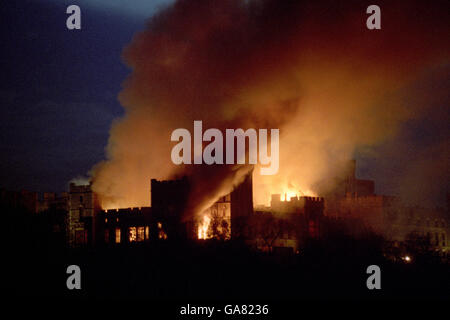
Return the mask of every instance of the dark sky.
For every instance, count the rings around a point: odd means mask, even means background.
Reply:
[[[151,16],[162,1],[106,1],[82,0],[76,1],[35,0],[3,1],[0,7],[0,21],[2,45],[0,58],[1,68],[0,99],[0,187],[15,190],[25,189],[37,191],[62,191],[66,189],[68,181],[77,176],[86,174],[93,165],[105,158],[104,149],[107,143],[112,120],[123,115],[123,110],[117,99],[123,81],[130,72],[121,60],[122,50],[131,40],[134,33],[144,28],[146,18]],[[375,179],[378,193],[394,193],[398,181],[392,178],[400,171],[403,177],[410,170],[415,170],[411,164],[422,161],[429,165],[435,149],[446,150],[450,136],[448,124],[450,99],[448,94],[450,69],[448,62],[430,73],[409,89],[419,94],[410,95],[413,103],[427,103],[429,112],[404,124],[395,139],[375,148],[376,152],[368,153],[360,149],[355,155],[359,162],[358,173],[361,177]],[[441,171],[424,174],[423,179],[433,180],[440,177],[441,181],[436,181],[436,199],[442,203],[448,188],[448,149],[445,153]],[[70,31],[66,29],[66,8],[68,4],[80,4],[82,12],[82,31]],[[405,150],[399,158],[399,146]]]
[[[139,15],[134,11],[122,13],[109,6],[89,6],[89,1],[80,1],[82,13],[82,31],[69,31],[66,27],[66,4],[62,1],[22,1],[2,1],[0,19],[2,39],[0,99],[1,103],[0,116],[0,186],[10,189],[26,189],[40,191],[60,191],[65,189],[69,180],[79,175],[83,175],[97,162],[103,159],[109,128],[113,119],[122,115],[123,111],[116,98],[122,83],[129,71],[121,61],[122,48],[131,40],[134,33],[143,28],[145,21],[144,10]],[[144,9],[151,15],[148,4]]]

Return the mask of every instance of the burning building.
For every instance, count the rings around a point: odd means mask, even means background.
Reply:
[[[219,238],[218,239],[230,239],[232,236],[238,238],[243,236],[249,217],[253,214],[252,187],[252,178],[249,174],[246,179],[230,193],[217,200],[214,204],[199,215],[191,217],[183,217],[191,188],[189,180],[185,177],[181,179],[160,181],[151,179],[151,207],[128,208],[101,210],[96,194],[92,190],[90,185],[78,186],[74,184],[70,184],[69,211],[67,228],[69,246],[73,246],[90,244],[95,245],[101,244],[124,243],[169,239],[174,240]]]
[[[97,215],[97,227],[96,232],[104,237],[99,237],[98,242],[102,244],[116,244],[148,241],[156,236],[159,230],[157,229],[158,223],[151,214],[152,211],[150,207],[143,207],[141,208],[134,208],[102,210]]]
[[[151,182],[151,198],[153,214],[160,217],[161,221],[167,221],[169,235],[173,234],[177,237],[193,239],[205,239],[214,238],[223,239],[238,238],[243,235],[247,219],[251,216],[253,209],[252,176],[250,173],[240,185],[239,185],[230,193],[221,197],[207,209],[197,215],[184,217],[189,197],[189,193],[191,189],[189,180],[185,178],[179,180],[159,181],[153,179]]]
[[[185,210],[188,199],[190,188],[189,182],[185,176],[182,179],[176,180],[159,181],[155,179],[151,179],[151,193],[152,215],[158,220],[159,226],[164,225],[167,235],[171,239],[185,239],[187,236],[187,229],[182,220],[182,216]]]
[[[432,248],[443,251],[449,250],[449,225],[445,210],[439,209],[432,210],[418,207],[406,207],[397,197],[375,194],[375,181],[358,179],[355,172],[356,165],[355,161],[351,161],[343,177],[335,179],[335,188],[323,197],[291,196],[272,193],[270,206],[253,208],[252,173],[248,174],[242,183],[235,187],[233,191],[219,198],[205,210],[192,214],[186,214],[192,191],[192,182],[186,177],[176,180],[151,180],[150,206],[135,208],[128,208],[101,210],[97,198],[90,185],[80,186],[70,184],[68,223],[67,221],[69,245],[128,243],[170,239],[172,241],[216,239],[223,240],[241,240],[248,245],[266,251],[280,250],[284,251],[297,252],[308,239],[320,239],[328,234],[333,223],[342,223],[346,226],[345,230],[354,236],[370,232],[381,235],[395,246],[406,241],[424,243]]]
[[[297,197],[297,196],[282,200],[280,194],[274,194],[272,197],[271,206],[264,208],[255,211],[251,224],[253,229],[252,233],[254,244],[257,248],[267,251],[278,250],[297,252],[300,246],[308,239],[312,238],[317,239],[321,237],[323,232],[324,214],[324,199],[319,197]]]

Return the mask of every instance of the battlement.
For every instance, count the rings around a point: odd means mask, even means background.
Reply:
[[[312,202],[324,202],[324,198],[322,197],[316,197],[306,196],[302,196],[304,197],[299,197],[305,199],[305,201]]]
[[[74,183],[70,183],[69,188],[69,192],[72,193],[83,193],[92,192],[92,184],[79,185]]]
[[[302,196],[298,197],[298,196],[289,197],[291,198],[287,200],[281,200],[281,194],[273,194],[271,195],[272,203],[275,202],[304,202],[302,203],[311,202],[324,202],[324,198],[322,197]]]
[[[132,214],[144,214],[148,213],[151,208],[152,207],[131,207],[127,208],[123,208],[111,209],[101,210],[100,212],[106,215],[113,215]]]
[[[294,196],[287,200],[281,200],[281,194],[272,194],[271,199],[271,209],[277,212],[284,213],[295,213],[311,211],[318,212],[323,212],[324,206],[324,198],[320,197],[302,196]]]

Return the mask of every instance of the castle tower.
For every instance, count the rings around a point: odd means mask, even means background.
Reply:
[[[249,218],[252,216],[253,210],[253,191],[252,178],[253,170],[247,176],[244,181],[233,190],[231,194],[231,235],[232,239],[246,238],[248,233],[247,227]]]
[[[87,185],[76,185],[71,182],[69,193],[69,211],[67,225],[67,233],[69,246],[76,246],[90,244],[95,244],[95,214],[100,208],[97,196],[91,189],[91,184]]]

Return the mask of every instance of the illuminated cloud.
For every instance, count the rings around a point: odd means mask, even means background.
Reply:
[[[346,161],[352,158],[357,148],[374,146],[395,136],[401,123],[420,114],[427,105],[408,105],[401,91],[429,69],[448,61],[449,45],[446,39],[448,24],[442,8],[411,1],[398,2],[384,7],[382,30],[370,31],[365,26],[365,7],[357,2],[337,3],[333,1],[313,2],[289,1],[187,1],[183,0],[152,17],[145,31],[138,33],[124,52],[124,59],[132,71],[119,97],[127,115],[112,126],[108,149],[108,159],[94,168],[94,190],[100,194],[106,206],[140,206],[149,204],[149,182],[151,178],[164,179],[182,175],[189,175],[195,184],[191,199],[192,213],[198,212],[232,189],[250,168],[242,166],[203,166],[177,167],[170,161],[170,133],[177,128],[191,128],[194,120],[202,120],[205,128],[280,128],[280,172],[273,176],[254,176],[254,196],[256,204],[267,204],[271,193],[323,194],[329,187],[322,182],[338,174]],[[422,17],[413,21],[405,12]]]

